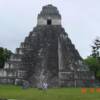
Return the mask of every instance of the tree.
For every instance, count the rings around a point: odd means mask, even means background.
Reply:
[[[9,58],[12,53],[10,50],[0,47],[0,68],[3,68],[4,66],[4,64]]]
[[[2,48],[0,48],[0,68],[3,68],[5,58],[4,60],[4,49]]]
[[[100,38],[99,37],[95,39],[93,44],[92,47],[92,52],[91,56],[98,59],[100,62]]]
[[[91,71],[94,71],[96,78],[98,78],[100,81],[100,38],[99,37],[95,39],[93,45],[91,46],[92,48],[92,54],[84,60],[85,62],[89,67]]]
[[[96,77],[100,76],[98,74],[98,73],[100,70],[100,65],[99,61],[95,58],[91,56],[88,57],[84,60],[85,62],[89,67],[91,71],[94,71]]]

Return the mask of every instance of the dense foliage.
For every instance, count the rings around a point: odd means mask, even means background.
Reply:
[[[9,60],[9,58],[12,53],[10,50],[0,47],[0,68],[3,68],[4,66],[5,60],[6,62],[8,58]]]
[[[92,49],[92,54],[88,57],[85,59],[86,64],[89,66],[90,70],[95,72],[95,74],[96,78],[100,80],[100,39],[99,38],[95,39],[95,40],[92,46],[91,45]]]
[[[100,62],[100,38],[96,38],[92,46],[92,52],[91,56],[98,59]]]
[[[100,80],[100,62],[95,58],[91,56],[89,58],[88,56],[85,60],[85,62],[89,67],[91,71],[94,71],[96,78],[99,78]]]

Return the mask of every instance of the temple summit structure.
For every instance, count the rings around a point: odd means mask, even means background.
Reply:
[[[48,84],[49,87],[59,87],[63,86],[70,87],[81,87],[86,86],[88,85],[83,82],[84,79],[86,81],[93,80],[95,79],[94,74],[93,72],[89,71],[89,70],[88,66],[84,64],[83,60],[79,54],[73,43],[71,41],[61,24],[61,15],[60,15],[58,10],[55,6],[51,5],[47,5],[43,7],[41,12],[38,15],[36,28],[35,26],[34,28],[25,39],[24,42],[21,43],[19,48],[17,48],[15,53],[11,55],[10,59],[5,63],[4,69],[0,70],[0,83],[3,83],[18,84],[23,82],[23,80],[28,81],[31,86],[36,87],[41,87],[44,82]]]

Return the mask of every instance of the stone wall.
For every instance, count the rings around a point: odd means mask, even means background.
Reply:
[[[47,25],[47,21],[49,18],[52,22],[52,25],[61,25],[61,19],[53,18],[48,17],[48,18],[43,19],[45,18],[39,18],[37,22],[37,25]]]

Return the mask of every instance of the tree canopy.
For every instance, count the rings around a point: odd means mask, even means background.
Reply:
[[[91,71],[94,71],[96,77],[100,77],[100,73],[99,75],[100,69],[100,62],[95,58],[91,56],[89,57],[88,57],[84,60],[85,62],[89,67]]]
[[[92,48],[92,52],[91,56],[95,58],[99,59],[100,62],[100,38],[99,37],[95,39],[93,45],[91,46]]]
[[[0,48],[0,68],[3,68],[4,67],[4,63],[7,61],[12,53],[11,51],[5,48],[1,47]]]
[[[84,60],[85,62],[89,67],[91,71],[94,71],[96,78],[98,78],[100,81],[100,38],[96,38],[94,41],[93,45],[91,46],[92,48],[92,52],[89,57],[88,57]]]

